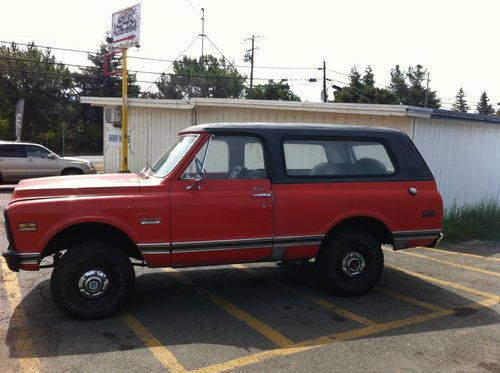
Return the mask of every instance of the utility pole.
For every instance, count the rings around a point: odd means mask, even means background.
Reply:
[[[327,62],[323,61],[323,102],[328,102],[328,98],[326,86],[326,63]]]
[[[251,66],[250,79],[249,98],[252,99],[253,97],[253,81],[254,61],[255,43],[255,39],[256,39],[255,35],[252,35],[252,37],[248,39],[244,40],[246,41],[251,40],[251,49],[247,50],[244,59],[245,62],[250,62]]]
[[[427,74],[427,82],[425,94],[424,104],[424,108],[427,108],[428,102],[429,83],[429,77],[430,75],[428,71]]]
[[[201,17],[202,25],[202,31],[200,35],[198,35],[202,37],[201,44],[201,57],[203,61],[204,53],[204,39],[206,35],[205,36],[204,27],[205,20],[204,13],[204,8],[201,8],[202,12],[202,19]]]

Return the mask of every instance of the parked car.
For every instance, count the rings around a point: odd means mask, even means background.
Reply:
[[[91,162],[86,160],[77,158],[61,157],[55,153],[41,145],[32,143],[0,141],[0,183],[12,183],[23,179],[30,178],[63,175],[96,174],[96,172]]]
[[[396,250],[424,245],[435,246],[441,236],[442,201],[432,174],[408,136],[399,131],[382,128],[295,124],[209,124],[183,129],[176,141],[155,163],[138,174],[121,174],[23,180],[15,189],[5,214],[9,247],[3,254],[11,270],[39,270],[42,258],[53,256],[51,290],[56,304],[66,313],[76,318],[96,318],[111,316],[124,305],[134,283],[134,264],[152,267],[184,267],[248,262],[300,260],[315,259],[319,269],[334,293],[349,296],[362,294],[372,289],[379,279],[383,269],[382,244],[391,245]]]

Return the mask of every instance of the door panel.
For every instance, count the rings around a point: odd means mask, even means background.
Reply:
[[[50,153],[48,150],[40,146],[31,145],[27,145],[26,148],[27,159],[26,160],[26,177],[36,177],[55,176],[59,174],[58,165],[58,160],[56,159],[46,158]]]
[[[273,203],[270,180],[266,179],[252,179],[238,180],[226,179],[222,180],[208,180],[204,183],[199,182],[195,188],[186,189],[196,183],[192,180],[179,180],[173,183],[171,191],[172,245],[172,265],[209,264],[258,260],[271,257],[273,229]]]

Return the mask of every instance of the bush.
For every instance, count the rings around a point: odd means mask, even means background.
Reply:
[[[443,220],[444,239],[448,242],[460,242],[473,239],[485,241],[490,240],[500,240],[500,204],[493,199],[488,201],[484,201],[476,205],[471,205],[467,204],[463,206],[459,207],[455,204],[445,213]]]

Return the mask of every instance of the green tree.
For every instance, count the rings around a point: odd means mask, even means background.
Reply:
[[[426,71],[422,65],[410,66],[405,74],[402,72],[399,65],[396,65],[391,71],[391,82],[388,89],[394,94],[397,99],[397,103],[405,105],[409,105],[423,107],[425,106],[427,69]],[[427,107],[432,108],[440,108],[440,102],[436,92],[429,89],[427,93]]]
[[[408,101],[409,91],[409,87],[406,78],[405,74],[400,70],[400,66],[396,64],[395,68],[391,69],[391,82],[389,86],[389,90],[394,94],[399,104],[404,104]]]
[[[350,82],[348,86],[344,87],[335,94],[335,102],[356,103],[387,104],[393,104],[397,103],[397,99],[393,93],[387,89],[375,87],[375,78],[372,69],[369,65],[365,70],[363,77],[355,67],[353,67],[350,72],[349,77]]]
[[[253,99],[262,100],[270,100],[293,101],[300,101],[300,97],[295,94],[291,89],[288,83],[284,80],[277,82],[272,81],[274,80],[269,80],[267,84],[255,86],[253,92]],[[248,93],[246,93],[246,97],[248,98]]]
[[[490,103],[489,105],[489,99],[485,91],[481,95],[478,103],[476,109],[479,114],[488,115],[492,115],[496,112],[495,111]]]
[[[458,93],[457,92],[455,103],[453,104],[452,111],[464,112],[464,113],[469,111],[467,110],[471,110],[465,99],[465,95],[463,90],[461,86]]]
[[[66,109],[71,101],[71,93],[72,83],[69,70],[52,55],[50,50],[40,50],[32,43],[25,48],[20,48],[14,42],[9,46],[0,46],[0,120],[3,139],[15,139],[14,121],[15,105],[18,100],[24,98],[25,102],[22,133],[22,139],[27,141],[40,142],[52,148],[60,149],[60,135],[62,126],[68,118],[66,114]]]
[[[122,81],[121,74],[106,76],[104,67],[105,55],[109,53],[109,47],[102,42],[98,51],[93,54],[88,54],[87,58],[92,64],[88,67],[81,68],[79,73],[74,75],[75,96],[114,97],[121,97],[122,93]],[[103,109],[99,107],[93,107],[86,104],[81,106],[79,103],[71,108],[75,111],[75,115],[79,119],[67,127],[67,146],[69,152],[102,153],[103,115]],[[129,73],[127,77],[127,96],[132,98],[140,96],[140,87],[136,82],[136,74]],[[120,71],[122,63],[121,56],[117,54],[115,58],[110,59],[109,64],[108,71]]]
[[[159,91],[157,97],[160,98],[177,99],[198,97],[217,98],[237,98],[242,96],[245,78],[232,66],[227,64],[223,58],[219,59],[211,55],[207,55],[197,59],[184,56],[182,60],[173,63],[173,74],[162,74],[156,85]]]

